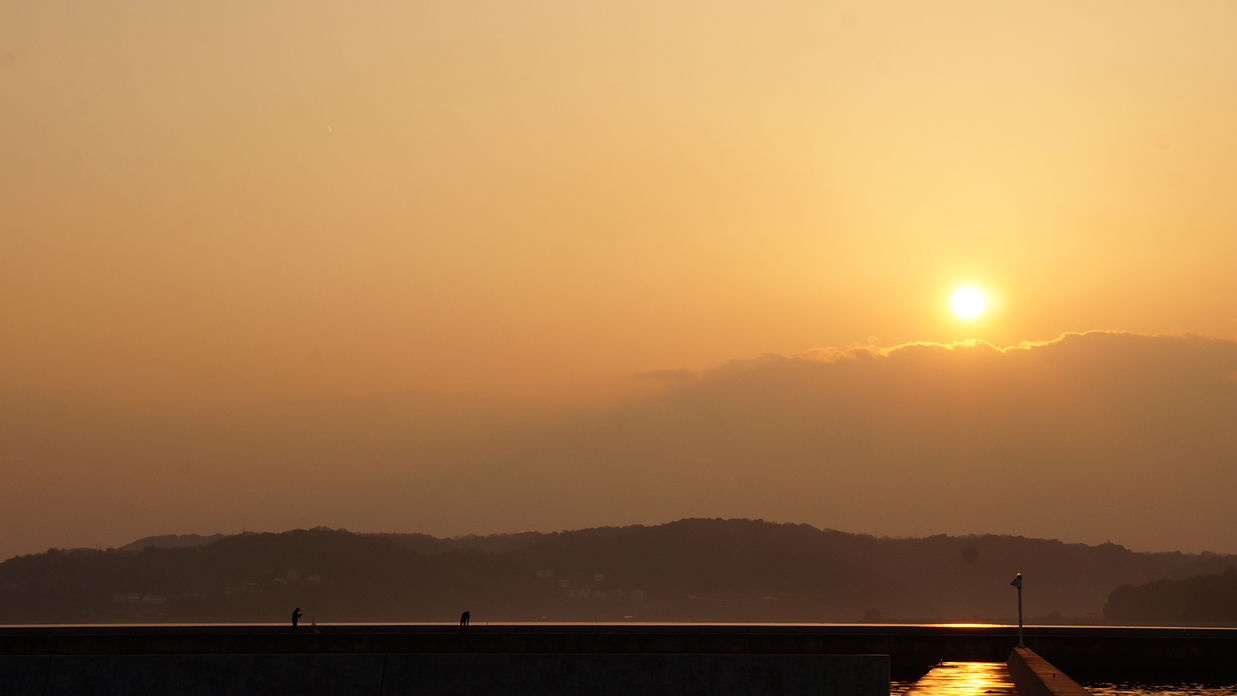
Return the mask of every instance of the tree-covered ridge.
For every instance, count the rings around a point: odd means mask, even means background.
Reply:
[[[563,532],[439,538],[418,534],[360,534],[324,528],[210,538],[160,537],[142,549],[58,550],[13,558],[0,564],[0,623],[183,622],[283,622],[295,606],[324,622],[454,621],[467,608],[476,621],[707,621],[730,622],[980,621],[1013,620],[1016,608],[1008,580],[1018,571],[1027,578],[1026,614],[1044,621],[1103,621],[1100,610],[1114,587],[1217,572],[1236,560],[1215,554],[1137,553],[1111,543],[1094,546],[1012,536],[983,536],[892,539],[757,520],[689,519],[657,526],[608,527]]]
[[[1104,609],[1104,616],[1115,623],[1156,625],[1179,623],[1237,623],[1237,567],[1230,566],[1222,572],[1183,579],[1162,579],[1139,585],[1123,585],[1112,592]]]

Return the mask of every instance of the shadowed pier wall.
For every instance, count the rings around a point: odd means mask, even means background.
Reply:
[[[889,696],[888,658],[884,656],[799,655],[627,655],[474,653],[468,654],[302,655],[77,655],[0,657],[0,683],[6,696],[85,696],[123,693],[129,696],[153,696],[171,693],[240,696],[281,693],[374,696],[404,695],[439,696],[493,693],[526,696],[634,696],[653,693],[702,694],[725,696],[778,694],[782,696]]]
[[[916,680],[940,661],[1004,661],[1017,643],[1016,628],[953,626],[475,625],[463,632],[457,626],[321,626],[321,634],[304,629],[294,636],[286,626],[0,627],[0,673],[8,683],[20,683],[39,669],[26,659],[70,656],[184,656],[190,662],[208,655],[294,658],[288,664],[314,664],[350,657],[345,666],[410,655],[498,656],[814,656],[814,655],[888,655],[889,670],[896,680]],[[1237,679],[1237,631],[1232,629],[1028,628],[1027,645],[1054,665],[1080,681]],[[367,675],[373,666],[356,666]]]

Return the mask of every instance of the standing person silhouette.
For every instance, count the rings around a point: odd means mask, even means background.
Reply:
[[[470,620],[470,612],[465,610],[461,616],[460,625],[462,628],[466,628],[469,624]]]
[[[292,628],[294,633],[297,628],[298,622],[302,614],[302,613],[299,607],[297,607],[292,614]]]

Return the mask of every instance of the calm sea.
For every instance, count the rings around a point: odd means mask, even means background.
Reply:
[[[1119,682],[1117,683],[1082,683],[1097,696],[1237,696],[1237,683],[1221,684],[1179,683],[1173,684],[1155,683]],[[892,696],[901,696],[914,682],[908,681],[892,681],[890,691]]]
[[[1083,683],[1089,689],[1097,696],[1141,696],[1147,694],[1154,694],[1158,696],[1237,696],[1237,683],[1221,684],[1180,683],[1174,684],[1152,684],[1132,682],[1120,682],[1116,683]]]

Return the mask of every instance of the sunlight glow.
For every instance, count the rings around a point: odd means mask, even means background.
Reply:
[[[986,302],[985,297],[981,291],[971,286],[967,286],[959,289],[953,294],[951,304],[954,311],[960,318],[971,319],[976,317],[984,310]]]

